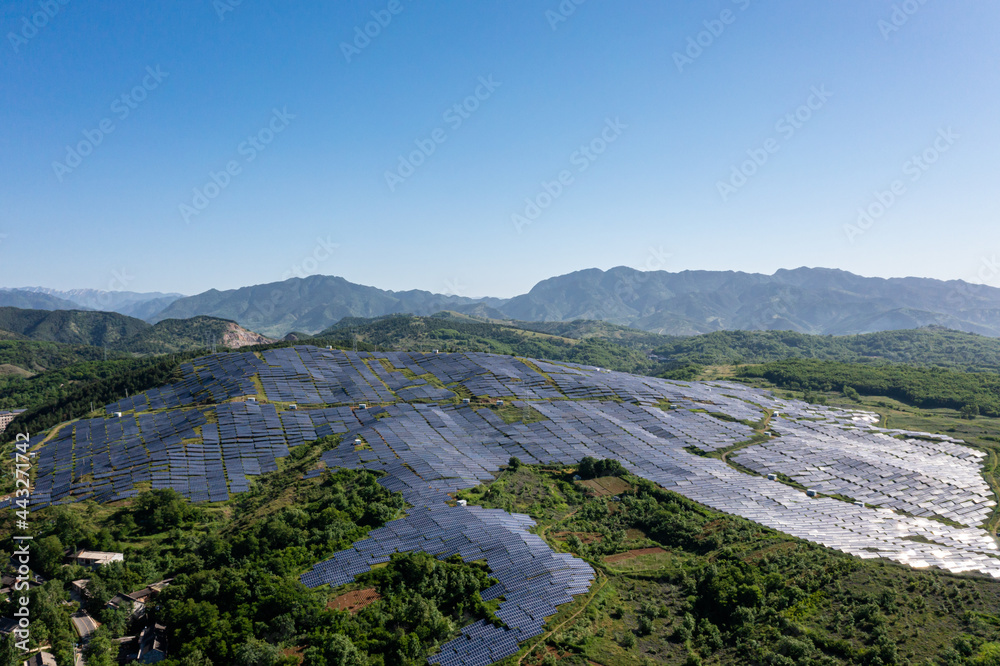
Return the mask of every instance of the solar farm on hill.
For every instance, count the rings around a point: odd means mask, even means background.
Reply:
[[[884,558],[915,567],[1000,577],[1000,549],[984,525],[993,513],[993,493],[980,474],[984,454],[947,436],[876,428],[874,415],[807,404],[728,382],[693,383],[630,375],[591,367],[479,353],[447,354],[348,352],[302,345],[264,351],[209,355],[182,366],[182,380],[108,405],[105,417],[76,420],[32,441],[37,454],[36,508],[91,499],[104,503],[135,497],[143,489],[172,489],[196,502],[224,501],[251,489],[253,477],[278,470],[296,446],[322,438],[331,443],[305,478],[321,476],[328,467],[374,471],[385,489],[403,494],[407,515],[371,530],[366,537],[300,574],[307,587],[344,585],[404,552],[423,551],[443,560],[457,554],[466,562],[484,560],[495,582],[481,592],[482,601],[499,601],[494,617],[474,622],[429,658],[432,663],[482,666],[515,654],[524,642],[543,633],[558,608],[591,589],[600,572],[578,556],[553,550],[536,532],[531,517],[455,502],[454,497],[487,485],[514,459],[528,465],[575,465],[586,457],[618,461],[629,473],[711,508],[865,559]]]

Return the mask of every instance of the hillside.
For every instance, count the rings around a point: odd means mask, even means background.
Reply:
[[[50,311],[44,310],[32,310],[4,307],[0,309],[0,329],[15,333],[28,339],[66,344],[116,347],[151,326],[141,320],[110,312],[67,310]]]
[[[597,338],[614,342],[628,348],[651,350],[673,339],[673,337],[645,331],[631,327],[598,320],[576,319],[571,321],[549,322],[540,322],[509,320],[505,322],[495,322],[553,335],[575,339]]]
[[[935,327],[890,331],[848,336],[819,336],[786,331],[723,331],[683,338],[660,338],[662,342],[652,350],[660,361],[673,365],[682,364],[717,365],[725,364],[762,363],[792,359],[815,359],[848,363],[891,363],[943,367],[969,371],[1000,371],[1000,339]]]
[[[273,342],[270,338],[246,330],[234,322],[206,316],[200,316],[185,320],[169,319],[163,320],[135,334],[120,345],[121,349],[134,353],[149,354],[163,354],[202,348],[209,348],[213,345],[233,349]]]
[[[973,402],[985,409],[993,403],[983,382],[990,378],[975,373],[1000,370],[1000,341],[984,336],[940,329],[922,329],[849,336],[815,336],[783,331],[721,332],[682,338],[658,335],[603,322],[585,321],[540,323],[486,320],[446,311],[429,317],[394,315],[371,319],[345,319],[313,338],[304,334],[275,346],[285,346],[304,341],[346,349],[439,351],[482,351],[580,363],[615,370],[689,380],[701,376],[706,365],[728,375],[765,376],[786,389],[795,381],[785,372],[774,371],[775,363],[798,359],[816,359],[835,363],[826,379],[811,370],[799,384],[822,388],[838,377],[851,376],[850,385],[868,395],[886,380],[874,366],[883,365],[949,368],[958,372],[946,376],[926,375],[933,378],[949,377],[952,389],[939,382],[933,390],[955,396],[947,404],[957,409]],[[11,333],[0,348],[0,407],[36,407],[51,399],[57,387],[81,387],[99,376],[97,361],[105,357],[103,348],[38,343]],[[211,348],[213,341],[219,349],[266,345],[272,341],[225,320],[197,317],[190,320],[165,320],[108,349],[108,359],[123,360],[132,354],[148,355],[171,354]],[[892,375],[892,396],[925,395],[918,373],[899,371]],[[767,363],[751,373],[725,366]]]
[[[175,301],[150,320],[208,315],[229,319],[269,336],[279,337],[293,331],[314,334],[345,318],[367,318],[403,313],[428,316],[444,309],[481,318],[537,322],[603,321],[661,334],[686,336],[722,330],[789,330],[803,333],[842,335],[937,326],[1000,338],[1000,289],[963,282],[915,278],[868,278],[837,270],[814,268],[780,270],[771,275],[725,271],[643,272],[620,266],[607,271],[589,269],[541,281],[526,294],[509,299],[476,299],[414,291],[393,292],[351,283],[339,277],[316,276],[225,291],[212,290]]]
[[[0,315],[7,324],[22,329],[21,334],[0,335],[0,409],[28,408],[30,418],[40,406],[66,401],[78,411],[67,411],[65,407],[54,408],[61,419],[89,411],[91,400],[103,400],[100,389],[90,386],[95,382],[116,377],[122,380],[117,390],[138,390],[149,386],[130,383],[134,372],[141,374],[148,368],[164,363],[174,368],[174,360],[158,358],[166,354],[188,353],[210,349],[214,345],[219,349],[233,349],[269,343],[270,339],[245,330],[233,322],[205,317],[182,321],[168,320],[152,325],[113,313],[69,311],[57,312],[0,309]],[[94,344],[69,344],[62,340],[93,340]],[[104,340],[108,347],[98,346]],[[107,400],[118,394],[108,394]]]
[[[219,664],[280,663],[282,654],[302,654],[304,665],[398,663],[474,666],[510,658],[520,663],[622,666],[639,663],[885,664],[982,656],[1000,649],[1000,551],[985,528],[996,521],[992,466],[998,448],[987,438],[975,449],[948,436],[873,428],[874,415],[812,405],[731,383],[669,381],[540,360],[479,353],[347,352],[306,345],[199,357],[144,359],[145,368],[109,373],[89,390],[91,399],[121,398],[67,425],[56,413],[76,409],[65,401],[35,413],[35,456],[33,566],[50,580],[35,593],[36,625],[61,660],[71,653],[70,615],[79,603],[60,604],[71,581],[88,576],[91,599],[81,605],[103,624],[87,648],[93,659],[112,657],[131,622],[104,604],[115,594],[174,579],[155,599],[156,619],[166,625],[172,660]],[[64,551],[81,548],[123,552],[124,562],[92,571],[61,565]],[[0,539],[14,530],[10,511]],[[388,318],[395,327],[421,323]]]
[[[97,347],[81,345],[70,345],[47,342],[20,340],[0,340],[0,365],[19,368],[30,375],[41,373],[79,363],[103,360],[106,354],[105,350]],[[122,354],[113,352],[108,357],[115,358]],[[0,400],[4,397],[2,388],[0,388]]]
[[[375,319],[345,318],[316,337],[335,339],[348,346],[357,340],[377,349],[398,349],[410,351],[479,351],[568,361],[633,372],[650,372],[655,365],[641,349],[630,348],[596,334],[580,338],[567,335],[550,334],[527,328],[521,323],[486,321],[449,313],[442,313],[429,317],[418,317],[410,315],[392,315]],[[566,325],[563,333],[577,333],[591,327],[579,323],[576,328]],[[636,331],[638,337],[645,338],[647,334]]]
[[[9,338],[50,342],[81,346],[106,347],[111,350],[142,354],[158,354],[210,347],[214,343],[220,346],[234,348],[269,343],[270,339],[244,329],[233,322],[210,317],[197,317],[186,320],[167,320],[151,325],[141,320],[112,312],[70,310],[66,311],[29,310],[14,308],[0,308],[0,331],[10,334]]]
[[[928,408],[970,409],[970,415],[983,414],[1000,418],[1000,376],[994,372],[965,373],[941,368],[924,368],[901,365],[873,365],[843,363],[810,359],[792,359],[742,367],[737,370],[739,377],[763,377],[776,386],[814,391],[838,391],[849,395],[888,396],[909,405]]]

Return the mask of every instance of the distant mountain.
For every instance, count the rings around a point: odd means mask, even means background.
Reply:
[[[17,290],[0,289],[0,307],[11,307],[27,309],[56,310],[68,310],[79,309],[79,305],[71,301],[46,294]]]
[[[76,289],[64,291],[41,287],[25,287],[14,289],[8,289],[6,293],[15,292],[27,294],[38,294],[52,297],[72,304],[71,308],[42,307],[38,305],[38,309],[83,309],[116,312],[141,319],[147,319],[184,295],[175,293],[149,292],[145,293],[125,291],[108,291],[92,289]]]
[[[143,301],[136,301],[131,303],[123,304],[116,309],[117,312],[148,321],[178,299],[180,295],[167,295],[169,296],[156,297]]]
[[[500,308],[506,316],[522,320],[561,321],[576,319],[599,319],[663,334],[689,335],[721,330],[788,330],[817,334],[850,334],[936,325],[1000,338],[1000,289],[958,281],[943,281],[919,278],[865,278],[840,270],[804,268],[778,271],[772,276],[734,272],[686,271],[678,273],[644,272],[622,267],[604,271],[592,269],[542,281],[527,294],[513,298]]]
[[[262,334],[279,337],[293,331],[315,334],[345,317],[372,317],[400,313],[427,315],[444,310],[458,310],[464,307],[472,309],[481,306],[493,307],[504,302],[500,299],[478,299],[440,295],[418,290],[395,292],[351,283],[341,277],[311,276],[306,278],[293,278],[285,281],[225,291],[211,290],[195,296],[178,299],[150,320],[154,322],[167,318],[188,318],[198,315],[207,315],[233,320]]]
[[[570,322],[576,320],[597,320],[667,335],[694,335],[722,330],[790,330],[803,333],[840,335],[937,326],[1000,338],[1000,289],[963,282],[915,278],[865,278],[841,270],[804,268],[777,271],[773,276],[727,271],[643,272],[621,266],[607,271],[591,269],[543,280],[526,294],[507,300],[492,298],[477,299],[439,295],[424,291],[395,292],[354,284],[338,277],[317,276],[225,291],[215,290],[176,300],[149,321],[205,315],[230,319],[269,336],[279,337],[293,331],[315,335],[345,317],[368,318],[400,313],[430,315],[443,309],[493,320],[510,319],[526,322]]]
[[[112,312],[70,310],[50,311],[0,307],[0,339],[53,342],[67,345],[106,347],[110,350],[144,354],[168,353],[210,347],[214,344],[220,347],[238,348],[250,345],[265,344],[273,340],[242,328],[235,322],[204,316],[185,320],[165,320],[154,325],[135,318]]]

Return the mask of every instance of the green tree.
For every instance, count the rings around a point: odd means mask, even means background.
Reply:
[[[964,419],[971,420],[980,415],[980,410],[978,404],[965,404],[960,410],[960,417]]]
[[[44,575],[50,578],[55,576],[59,569],[64,557],[65,551],[63,545],[58,536],[50,535],[37,541],[34,547],[34,557],[32,563],[37,570]]]
[[[15,646],[16,640],[13,634],[8,634],[0,640],[0,666],[20,666],[24,660],[24,654]]]
[[[251,638],[250,640],[236,648],[234,655],[235,663],[241,666],[272,666],[280,658],[280,651],[278,647],[261,640]]]
[[[305,654],[305,666],[367,666],[368,661],[362,652],[361,653],[349,638],[341,634],[334,634],[328,638],[322,646],[318,646],[308,649]]]
[[[119,644],[113,641],[108,629],[102,626],[97,629],[91,636],[84,649],[84,656],[88,666],[117,666]]]
[[[195,511],[187,501],[185,497],[172,488],[154,490],[142,493],[137,496],[132,511],[136,523],[144,528],[147,533],[159,533],[178,527],[185,521],[192,517]]]

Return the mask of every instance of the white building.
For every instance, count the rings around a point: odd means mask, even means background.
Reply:
[[[3,432],[6,428],[17,416],[26,410],[21,409],[19,410],[0,411],[0,432]]]

